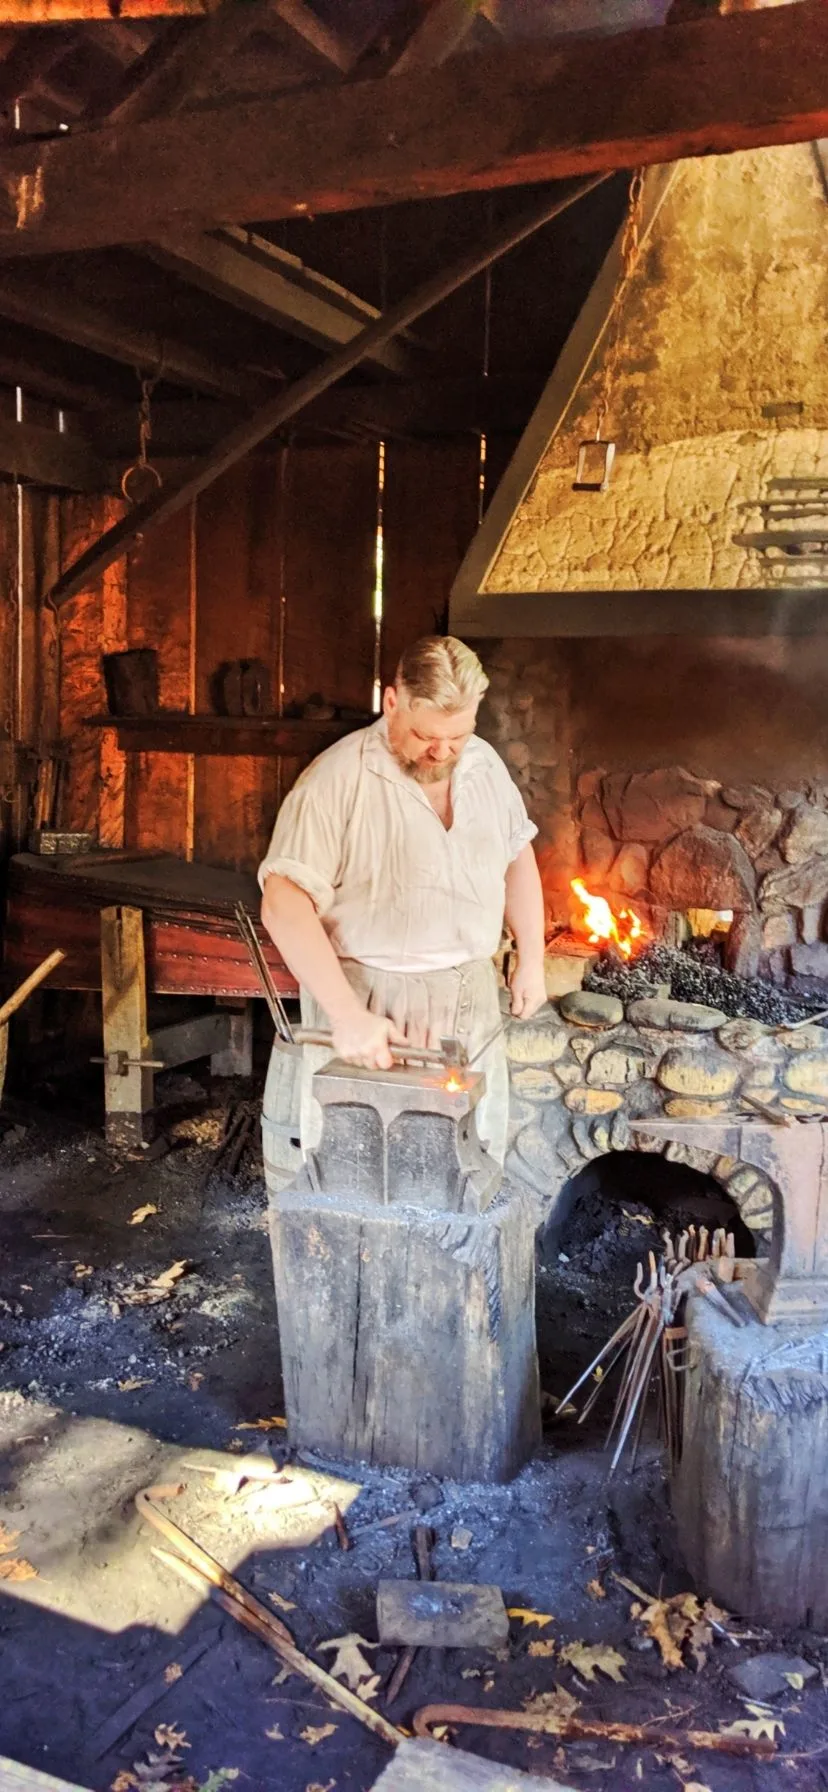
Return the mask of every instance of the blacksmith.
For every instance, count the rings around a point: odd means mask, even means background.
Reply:
[[[493,957],[501,939],[504,916],[518,944],[510,997],[512,1014],[527,1019],[544,1004],[544,917],[541,884],[531,840],[537,831],[508,772],[493,748],[475,736],[477,713],[488,680],[473,650],[455,638],[425,637],[404,652],[376,723],[333,744],[303,773],[280,809],[268,853],[259,869],[263,923],[301,986],[303,1025],[332,1031],[336,1055],[367,1068],[391,1068],[389,1043],[439,1044],[441,1036],[458,1035],[472,1057],[497,1028],[500,1013]],[[508,1115],[508,1070],[502,1036],[474,1065],[486,1073],[486,1094],[478,1112],[478,1131],[502,1163]],[[304,1048],[300,1139],[305,1152],[318,1144],[322,1113],[311,1092],[312,1074],[332,1055],[326,1048]],[[264,1102],[265,1161],[283,1061],[274,1049]]]

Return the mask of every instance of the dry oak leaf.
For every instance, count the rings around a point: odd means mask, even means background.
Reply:
[[[318,1726],[309,1725],[300,1732],[300,1738],[310,1746],[315,1746],[335,1733],[339,1726],[330,1723]]]
[[[111,1785],[110,1792],[131,1792],[137,1783],[134,1775],[126,1769],[118,1773],[115,1780]]]
[[[318,1646],[318,1652],[336,1651],[335,1658],[329,1670],[332,1676],[345,1681],[352,1691],[358,1691],[362,1685],[372,1679],[371,1666],[362,1653],[362,1648],[375,1649],[379,1647],[378,1643],[371,1643],[357,1633],[349,1633],[341,1637],[321,1642]]]
[[[74,1264],[74,1274],[77,1279],[82,1279],[94,1273],[93,1266],[79,1263]]]
[[[142,1224],[148,1217],[158,1212],[158,1208],[156,1204],[148,1203],[133,1210],[132,1214],[128,1222],[129,1226],[136,1226]]]
[[[737,1720],[726,1726],[720,1726],[720,1734],[732,1736],[744,1736],[754,1740],[765,1738],[775,1742],[777,1730],[782,1736],[786,1733],[783,1721],[771,1715],[764,1715],[751,1719]]]
[[[535,1640],[529,1643],[527,1654],[532,1657],[548,1658],[554,1655],[555,1651],[555,1643],[551,1640]]]
[[[273,1416],[260,1418],[254,1421],[238,1423],[233,1429],[237,1431],[247,1430],[260,1431],[268,1431],[272,1429],[287,1429],[287,1420],[284,1416],[274,1415]]]
[[[28,1560],[21,1558],[13,1558],[0,1561],[0,1579],[12,1582],[23,1582],[39,1576],[39,1572]]]
[[[598,1578],[594,1578],[587,1583],[586,1590],[589,1596],[595,1600],[604,1600],[607,1596],[606,1591]]]
[[[161,1723],[154,1731],[154,1740],[161,1747],[165,1747],[172,1750],[192,1747],[187,1738],[186,1731],[177,1729],[173,1724]]]
[[[520,1620],[524,1627],[533,1625],[542,1629],[554,1621],[554,1615],[537,1612],[529,1608],[517,1607],[507,1608],[507,1614],[510,1618]]]
[[[524,1709],[531,1715],[549,1716],[559,1720],[568,1721],[579,1707],[580,1701],[559,1684],[556,1684],[555,1690],[536,1694],[523,1701]]]
[[[180,1664],[176,1662],[172,1662],[164,1669],[164,1677],[166,1684],[170,1685],[174,1683],[182,1677],[183,1670]]]
[[[178,1281],[189,1271],[190,1264],[187,1259],[176,1261],[144,1287],[121,1290],[121,1297],[128,1305],[156,1304],[169,1296]]]
[[[265,1730],[265,1734],[266,1738],[276,1741],[283,1741],[285,1738],[278,1723]]]
[[[0,1555],[8,1554],[15,1546],[20,1536],[20,1531],[11,1531],[0,1521]]]
[[[283,1598],[277,1591],[269,1591],[268,1596],[269,1600],[276,1608],[285,1612],[289,1612],[296,1609],[296,1603]]]
[[[118,1390],[125,1393],[135,1391],[143,1387],[151,1384],[150,1380],[146,1378],[129,1377],[117,1383]]]
[[[624,1656],[618,1651],[608,1646],[599,1644],[588,1645],[579,1640],[563,1647],[560,1651],[560,1660],[570,1665],[588,1681],[595,1682],[596,1671],[600,1671],[615,1682],[620,1684],[624,1679],[623,1670],[626,1664]]]

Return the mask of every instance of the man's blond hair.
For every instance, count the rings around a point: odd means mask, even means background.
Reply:
[[[454,637],[427,636],[418,640],[405,650],[398,664],[395,679],[396,689],[405,691],[410,703],[423,703],[449,713],[461,711],[478,702],[487,688],[489,681],[477,656],[469,646]]]

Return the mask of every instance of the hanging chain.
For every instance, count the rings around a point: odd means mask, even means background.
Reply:
[[[128,502],[137,503],[148,496],[153,488],[160,489],[162,482],[161,474],[148,458],[148,446],[152,437],[151,401],[155,388],[163,374],[163,351],[162,347],[157,368],[153,375],[146,375],[136,368],[136,376],[139,380],[141,394],[137,412],[139,445],[138,458],[124,472],[121,482],[121,491]]]
[[[638,168],[633,173],[629,188],[626,214],[620,249],[620,267],[613,295],[608,322],[608,340],[596,411],[596,440],[602,440],[602,433],[609,411],[610,401],[615,381],[621,345],[621,299],[636,268],[641,248],[640,235],[643,210],[644,168]]]

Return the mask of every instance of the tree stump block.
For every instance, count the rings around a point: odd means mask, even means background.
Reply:
[[[772,1627],[828,1628],[828,1328],[805,1332],[800,1325],[766,1327],[756,1319],[738,1330],[703,1299],[688,1301],[689,1367],[686,1374],[682,1456],[673,1481],[672,1496],[681,1548],[699,1589],[729,1610]]]

